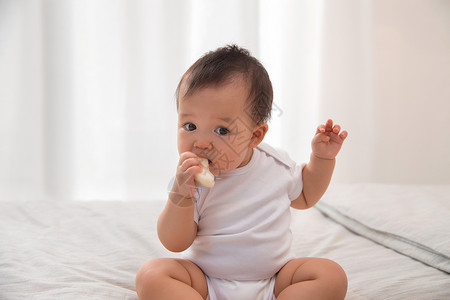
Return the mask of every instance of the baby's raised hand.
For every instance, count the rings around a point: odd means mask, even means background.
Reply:
[[[335,124],[333,127],[333,121],[329,118],[326,123],[318,126],[316,133],[312,141],[312,153],[317,157],[323,159],[334,159],[337,155],[340,150],[342,145],[344,141],[348,135],[347,131],[341,131],[340,125]]]
[[[176,204],[183,202],[187,199],[193,199],[195,195],[196,189],[196,185],[194,179],[195,175],[202,172],[202,166],[199,157],[195,154],[191,152],[185,152],[180,155],[179,161],[177,167],[176,176],[171,192],[170,196],[172,200]]]

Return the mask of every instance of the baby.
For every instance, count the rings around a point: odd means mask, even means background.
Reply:
[[[321,197],[328,187],[335,165],[335,158],[348,134],[330,120],[318,127],[312,142],[312,152],[309,163],[300,165],[291,160],[285,152],[277,150],[262,142],[268,130],[267,122],[270,117],[273,95],[271,82],[265,68],[246,50],[234,45],[230,45],[205,54],[185,72],[177,89],[178,127],[177,137],[179,156],[175,180],[167,202],[158,220],[157,229],[160,241],[170,251],[183,252],[184,258],[162,258],[151,260],[142,266],[136,275],[136,288],[139,299],[204,299],[217,300],[320,299],[344,299],[347,289],[347,278],[341,267],[333,261],[319,258],[295,258],[291,251],[292,235],[290,228],[290,208],[305,209],[312,207]],[[206,187],[198,183],[194,178],[208,168],[216,180]]]

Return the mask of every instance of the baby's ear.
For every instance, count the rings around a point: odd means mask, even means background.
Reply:
[[[254,148],[258,146],[263,140],[268,130],[268,124],[266,123],[261,123],[256,125],[253,131],[251,140],[249,146],[252,148]]]

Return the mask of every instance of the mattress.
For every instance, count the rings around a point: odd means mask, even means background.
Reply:
[[[293,250],[298,257],[324,257],[338,262],[346,271],[349,281],[349,287],[346,299],[450,299],[449,253],[450,249],[450,186],[415,186],[368,184],[333,185],[319,203],[313,208],[304,211],[292,210],[292,230],[294,234]],[[156,235],[156,220],[163,207],[165,200],[153,202],[139,202],[99,201],[79,202],[62,200],[53,202],[20,202],[0,201],[0,299],[137,299],[134,284],[135,275],[140,266],[149,259],[160,257],[178,257],[163,248]]]

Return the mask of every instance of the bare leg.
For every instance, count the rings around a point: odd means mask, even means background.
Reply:
[[[136,290],[140,300],[152,300],[150,299],[167,300],[172,299],[177,300],[181,299],[192,300],[197,300],[206,299],[207,293],[207,286],[206,279],[201,269],[191,262],[187,260],[167,258],[160,258],[149,261],[141,267],[136,276]]]
[[[277,274],[274,293],[278,300],[289,299],[309,299],[313,300],[318,299],[328,299],[333,300],[344,299],[347,291],[347,278],[342,268],[336,263],[330,260],[317,258],[302,258],[292,260],[285,265]]]

